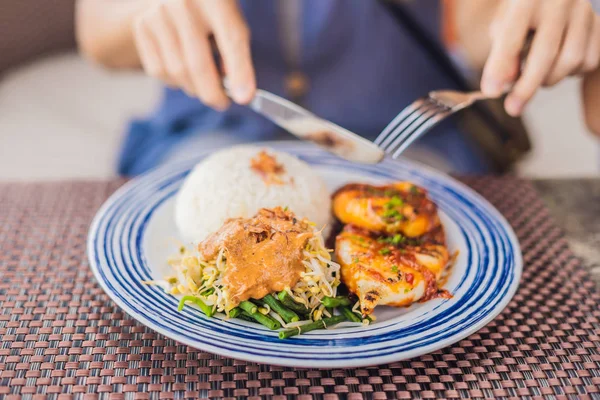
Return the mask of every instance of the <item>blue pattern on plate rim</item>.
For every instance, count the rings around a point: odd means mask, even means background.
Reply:
[[[396,361],[424,354],[454,343],[481,328],[502,310],[516,291],[522,268],[522,260],[516,237],[504,218],[484,199],[465,186],[444,175],[423,166],[404,161],[385,161],[377,166],[351,164],[310,146],[296,143],[269,143],[265,145],[294,154],[310,164],[331,170],[350,171],[381,180],[410,180],[427,188],[439,208],[458,224],[467,247],[467,268],[463,277],[452,291],[462,293],[451,300],[442,301],[432,309],[408,315],[401,320],[382,321],[366,329],[338,329],[314,332],[299,338],[281,341],[274,332],[232,321],[206,318],[195,310],[186,308],[181,312],[176,311],[178,300],[156,287],[145,285],[141,281],[152,279],[143,247],[143,238],[154,211],[175,194],[192,167],[199,159],[159,168],[122,186],[101,208],[91,226],[88,239],[88,253],[92,269],[101,286],[114,301],[134,318],[168,337],[197,348],[226,356],[258,362],[307,367],[346,367],[370,365]]]

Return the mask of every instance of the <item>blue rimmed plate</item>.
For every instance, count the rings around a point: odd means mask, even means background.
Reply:
[[[101,286],[114,301],[135,319],[166,336],[196,348],[225,356],[256,362],[289,366],[342,368],[388,363],[421,355],[452,344],[483,327],[503,309],[516,291],[522,268],[522,260],[518,242],[511,228],[505,220],[487,201],[467,187],[447,176],[407,161],[386,161],[377,165],[359,165],[350,163],[323,152],[312,146],[294,142],[282,143],[273,142],[265,145],[296,155],[317,169],[332,190],[348,182],[382,183],[397,180],[408,180],[426,188],[439,207],[450,249],[460,251],[446,287],[454,296],[450,299],[437,299],[404,308],[379,307],[376,311],[377,321],[370,326],[361,328],[347,327],[312,332],[293,339],[279,340],[277,334],[258,325],[236,320],[208,319],[191,307],[177,312],[178,300],[157,287],[143,284],[146,280],[159,279],[168,273],[166,259],[177,250],[175,243],[178,236],[173,218],[174,197],[191,168],[202,158],[160,168],[128,183],[111,196],[98,212],[91,226],[88,239],[88,253],[92,269]]]

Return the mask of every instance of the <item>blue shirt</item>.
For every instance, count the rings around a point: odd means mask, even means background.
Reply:
[[[280,19],[275,0],[247,0],[241,2],[245,17],[252,33],[251,50],[256,73],[258,87],[286,97],[285,81],[292,68],[299,68],[308,79],[309,88],[303,99],[303,105],[318,115],[372,140],[407,104],[435,89],[454,88],[453,84],[431,62],[427,55],[381,3],[373,0],[304,0],[300,2],[300,37],[298,65],[290,67],[278,28]],[[231,131],[249,140],[270,140],[282,132],[277,126],[245,107],[233,104],[226,112],[218,112],[185,95],[182,91],[166,88],[161,103],[156,111],[146,119],[133,121],[125,139],[118,167],[120,174],[136,175],[156,166],[173,147],[190,136],[217,130]],[[487,164],[474,144],[460,133],[453,122],[449,121],[440,125],[421,139],[418,143],[450,158],[453,169],[459,173],[488,171]],[[419,0],[406,3],[413,16],[427,28],[432,35],[439,38],[440,6],[438,0]]]

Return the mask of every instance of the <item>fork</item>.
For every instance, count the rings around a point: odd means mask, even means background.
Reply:
[[[419,98],[400,112],[386,127],[373,142],[395,159],[415,141],[447,117],[471,105],[477,101],[490,98],[479,91],[471,92],[462,92],[449,90],[431,91],[426,97]]]
[[[373,142],[386,153],[391,155],[394,160],[415,141],[447,117],[471,105],[477,101],[491,99],[480,91],[464,92],[449,90],[430,91],[427,96],[418,99],[401,111],[384,129]],[[534,37],[534,31],[529,31],[519,55],[521,72],[524,68]],[[512,90],[513,84],[508,84],[502,94],[507,94]]]

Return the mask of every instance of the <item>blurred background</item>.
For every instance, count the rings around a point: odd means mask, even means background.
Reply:
[[[90,64],[76,53],[73,24],[74,0],[0,0],[0,180],[34,180],[79,178],[96,179],[114,176],[114,167],[119,146],[126,123],[134,116],[146,115],[154,106],[160,96],[160,85],[140,72],[111,72]],[[600,169],[600,147],[597,140],[586,130],[583,122],[578,79],[569,79],[552,88],[541,91],[529,106],[525,116],[533,141],[533,151],[518,165],[517,172],[524,176],[537,178],[598,176]]]

